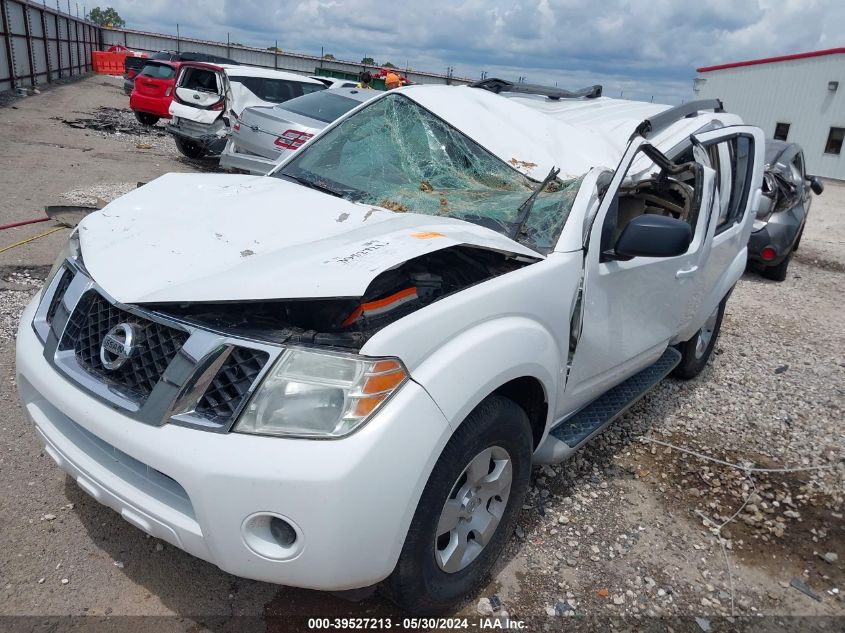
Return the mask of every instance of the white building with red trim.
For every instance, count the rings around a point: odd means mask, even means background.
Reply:
[[[746,122],[761,127],[768,138],[778,138],[800,144],[804,150],[807,172],[818,176],[845,180],[845,48],[834,48],[824,50],[723,64],[698,68],[694,84],[696,99],[721,98],[728,111],[739,114]]]

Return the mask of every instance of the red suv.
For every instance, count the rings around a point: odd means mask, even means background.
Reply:
[[[135,78],[134,87],[130,96],[130,106],[139,122],[145,125],[154,125],[161,118],[170,118],[169,107],[173,97],[173,91],[180,62],[170,61],[146,61],[139,75]]]

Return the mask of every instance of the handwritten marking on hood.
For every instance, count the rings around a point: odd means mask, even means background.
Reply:
[[[343,222],[348,219],[349,215],[350,214],[346,212],[342,213],[337,217],[336,222]]]
[[[241,251],[240,256],[242,257],[246,257],[251,256],[255,254],[254,251],[250,250],[251,249],[248,249]]]
[[[367,212],[363,218],[363,221],[365,221],[374,213],[378,211],[378,209],[374,208],[370,208]]]
[[[337,257],[328,261],[332,262],[346,264],[352,263],[390,245],[388,242],[377,240],[370,240],[372,241],[365,242],[359,250],[342,257]]]

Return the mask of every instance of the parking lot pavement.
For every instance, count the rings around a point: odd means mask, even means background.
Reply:
[[[512,618],[571,612],[580,615],[815,615],[843,616],[845,541],[843,530],[843,388],[845,373],[845,323],[841,311],[845,265],[845,185],[828,182],[824,195],[815,200],[808,226],[786,282],[775,284],[748,271],[730,299],[722,334],[709,369],[689,384],[668,379],[569,464],[535,469],[531,490],[517,530],[491,581],[458,612],[474,616],[494,594]],[[290,614],[379,616],[394,612],[380,597],[354,604],[326,594],[289,589],[233,577],[137,530],[83,493],[40,448],[17,402],[14,380],[14,332],[21,309],[37,289],[68,231],[64,230],[0,254],[0,427],[5,438],[0,463],[0,615],[158,615],[183,617],[166,621],[169,630],[222,630],[213,616],[251,615],[269,619],[269,630],[283,630]],[[116,78],[94,77],[21,100],[0,111],[0,134],[5,142],[0,161],[0,224],[39,216],[46,204],[109,197],[168,171],[209,170],[212,165],[187,163],[153,131],[150,138],[68,127],[62,120],[93,118],[100,107],[123,108],[127,101]],[[753,475],[643,440],[645,436],[735,463],[747,460],[768,467],[824,467],[820,470]],[[0,232],[0,248],[50,229],[51,222]],[[744,511],[716,535],[712,523],[727,520],[747,500]],[[819,596],[819,602],[790,585],[797,579]]]
[[[39,95],[20,99],[0,110],[0,137],[4,140],[0,157],[0,225],[42,216],[46,204],[72,203],[62,194],[94,187],[124,185],[147,181],[169,171],[191,171],[191,165],[180,162],[174,147],[170,151],[146,141],[143,136],[119,135],[69,127],[64,121],[91,117],[101,107],[127,108],[128,98],[122,92],[122,79],[105,76],[94,76],[85,80],[46,90]],[[68,234],[61,230],[24,248],[0,253],[0,265],[49,265]],[[45,231],[50,224],[44,223],[3,231],[4,244],[28,238]]]

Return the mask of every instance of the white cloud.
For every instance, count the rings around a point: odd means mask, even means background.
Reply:
[[[713,0],[683,3],[672,0],[611,0],[588,2],[568,0],[485,0],[406,2],[379,0],[181,0],[111,0],[130,28],[174,33],[177,22],[183,35],[225,41],[228,32],[233,41],[264,47],[278,41],[281,49],[318,54],[321,46],[339,58],[358,60],[365,55],[420,69],[444,72],[447,66],[454,66],[456,75],[476,77],[483,71],[505,74],[509,80],[523,75],[533,82],[557,81],[572,88],[594,83],[604,83],[608,94],[629,96],[673,103],[691,95],[691,83],[696,66],[838,46],[845,42],[845,4],[838,0]]]

